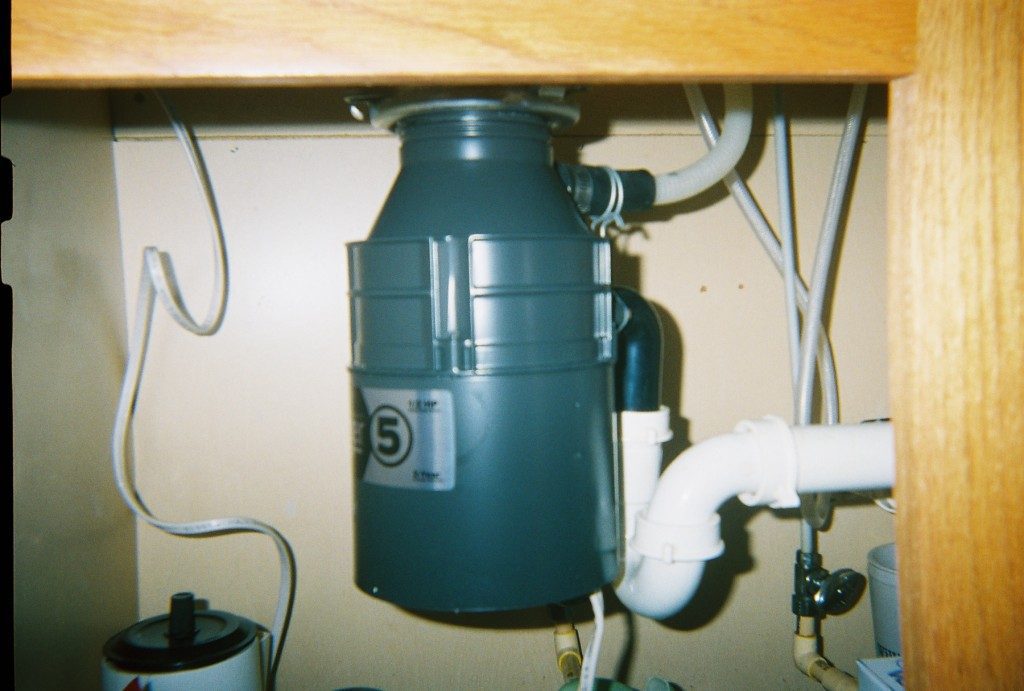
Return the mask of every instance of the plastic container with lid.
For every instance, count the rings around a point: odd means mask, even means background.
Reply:
[[[260,691],[264,687],[267,633],[254,622],[230,613],[212,610],[196,611],[194,594],[186,592],[172,595],[169,613],[143,620],[120,632],[108,640],[103,649],[104,658],[101,665],[102,691],[173,691],[206,688],[228,691]]]

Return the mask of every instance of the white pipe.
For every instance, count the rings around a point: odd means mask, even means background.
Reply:
[[[705,561],[691,561],[668,563],[653,559],[645,559],[639,558],[632,571],[628,570],[615,589],[616,595],[622,604],[634,613],[656,620],[664,619],[673,615],[692,599],[702,578],[705,565]]]
[[[656,176],[655,205],[661,205],[680,201],[699,194],[719,181],[736,166],[747,147],[752,127],[752,86],[748,85],[725,85],[725,112],[722,135],[715,146],[699,160],[681,169]],[[694,93],[699,94],[699,86],[686,85],[687,98],[691,100]]]
[[[659,480],[648,508],[636,517],[635,530],[627,544],[624,574],[615,592],[626,607],[641,615],[661,620],[680,610],[697,590],[705,562],[723,552],[717,508],[734,495],[746,504],[788,508],[799,506],[798,493],[876,489],[892,486],[894,475],[894,449],[890,423],[791,427],[778,418],[741,422],[733,433],[717,436],[691,447],[672,463]]]
[[[619,433],[622,474],[622,489],[624,509],[624,535],[627,540],[632,537],[636,516],[646,508],[655,490],[663,461],[662,444],[673,437],[669,425],[669,408],[662,406],[656,411],[624,411],[619,414]]]
[[[662,619],[674,614],[691,599],[699,584],[707,560],[719,556],[723,550],[716,508],[728,498],[749,489],[756,484],[756,465],[750,460],[756,451],[748,436],[734,433],[715,437],[690,448],[672,463],[659,480],[650,505],[636,519],[636,527],[627,545],[625,572],[616,587],[617,598],[630,610],[653,619]]]
[[[807,425],[793,428],[793,437],[797,455],[800,460],[797,493],[810,493],[888,488],[892,486],[894,469],[893,462],[894,439],[891,423],[866,423],[849,425]]]

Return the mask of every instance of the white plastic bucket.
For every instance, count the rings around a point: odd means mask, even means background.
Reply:
[[[897,574],[897,557],[895,543],[889,543],[873,548],[868,555],[868,576],[873,625],[877,655],[882,656],[896,656],[901,655]]]

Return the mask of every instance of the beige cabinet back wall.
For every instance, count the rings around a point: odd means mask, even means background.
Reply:
[[[172,520],[244,514],[274,524],[290,539],[297,555],[299,580],[293,622],[278,681],[281,689],[325,689],[361,685],[385,689],[558,688],[551,632],[541,613],[459,622],[418,617],[358,592],[352,583],[352,503],[345,244],[365,237],[398,169],[398,141],[349,120],[337,93],[329,91],[207,91],[177,94],[181,113],[196,124],[224,219],[231,278],[227,316],[219,333],[209,338],[192,337],[159,312],[139,404],[135,438],[140,493],[153,511]],[[781,280],[730,199],[718,188],[689,203],[645,217],[642,232],[620,239],[615,276],[641,289],[666,315],[666,403],[673,407],[673,454],[748,417],[792,414]],[[711,566],[700,600],[669,623],[651,622],[612,608],[599,672],[639,686],[648,676],[661,675],[688,689],[815,688],[792,665],[789,598],[799,531],[796,515],[748,509],[734,502],[723,509],[726,556]],[[142,248],[153,244],[172,254],[188,304],[200,317],[209,302],[212,261],[204,206],[185,159],[147,94],[122,93],[113,97],[114,160],[127,305],[134,305]],[[832,316],[844,422],[888,415],[885,309],[885,121],[875,116],[869,124],[849,212]],[[262,536],[234,536],[201,541],[170,538],[144,525],[138,529],[139,616],[160,613],[173,591],[192,590],[215,606],[270,624],[278,576],[274,547]],[[585,118],[555,143],[562,158],[581,149],[584,162],[664,171],[696,158],[704,149],[677,88],[596,89],[583,95]],[[849,88],[791,87],[797,109],[793,145],[802,264],[810,267]],[[827,566],[865,569],[868,549],[893,539],[892,518],[866,501],[845,501],[821,542]],[[847,670],[874,651],[867,598],[851,613],[825,622],[826,655]],[[754,141],[741,167],[770,219],[777,217],[772,139],[763,119],[768,90],[761,88]],[[873,92],[874,112],[884,112],[881,87]],[[580,626],[585,645],[593,628],[588,621]]]

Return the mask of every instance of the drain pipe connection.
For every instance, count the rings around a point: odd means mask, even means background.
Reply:
[[[654,205],[664,205],[684,200],[697,195],[718,182],[736,166],[746,149],[752,129],[753,90],[750,84],[726,84],[724,88],[725,112],[722,135],[704,157],[681,169],[656,176]],[[687,85],[685,89],[691,102],[694,95],[700,93],[698,85]]]
[[[615,403],[618,420],[619,455],[622,460],[625,535],[627,539],[632,535],[635,517],[646,508],[655,489],[662,466],[662,444],[672,438],[669,422],[669,408],[660,404],[662,333],[660,320],[654,307],[634,290],[617,286],[613,290],[616,318],[618,326],[615,374]]]
[[[779,418],[769,417],[761,420],[741,422],[733,433],[717,436],[693,446],[678,457],[658,480],[647,507],[631,518],[627,513],[627,524],[634,524],[628,533],[624,573],[615,590],[621,602],[635,613],[661,620],[678,612],[691,599],[702,577],[705,562],[724,552],[717,507],[735,495],[748,506],[767,505],[773,508],[794,508],[800,505],[799,494],[891,488],[895,466],[892,426],[888,423],[791,427]],[[628,471],[624,476],[624,494],[633,500],[633,507],[643,503],[632,491]],[[624,467],[629,463],[624,449]]]
[[[858,682],[853,676],[837,668],[818,652],[818,641],[817,622],[814,617],[800,616],[798,620],[798,627],[794,637],[794,661],[798,669],[806,675],[818,682],[826,689],[833,691],[856,691],[858,687]]]
[[[621,214],[673,203],[692,198],[716,184],[732,171],[743,156],[750,139],[752,128],[753,90],[751,84],[727,84],[723,86],[725,110],[721,135],[716,137],[708,152],[698,160],[676,170],[655,175],[646,170],[616,170],[608,167],[567,164],[555,164],[558,174],[581,213],[590,217],[596,225],[605,225],[611,221],[622,222]],[[685,89],[688,102],[705,104],[699,85],[686,85]],[[700,119],[700,114],[695,110],[694,117]]]

